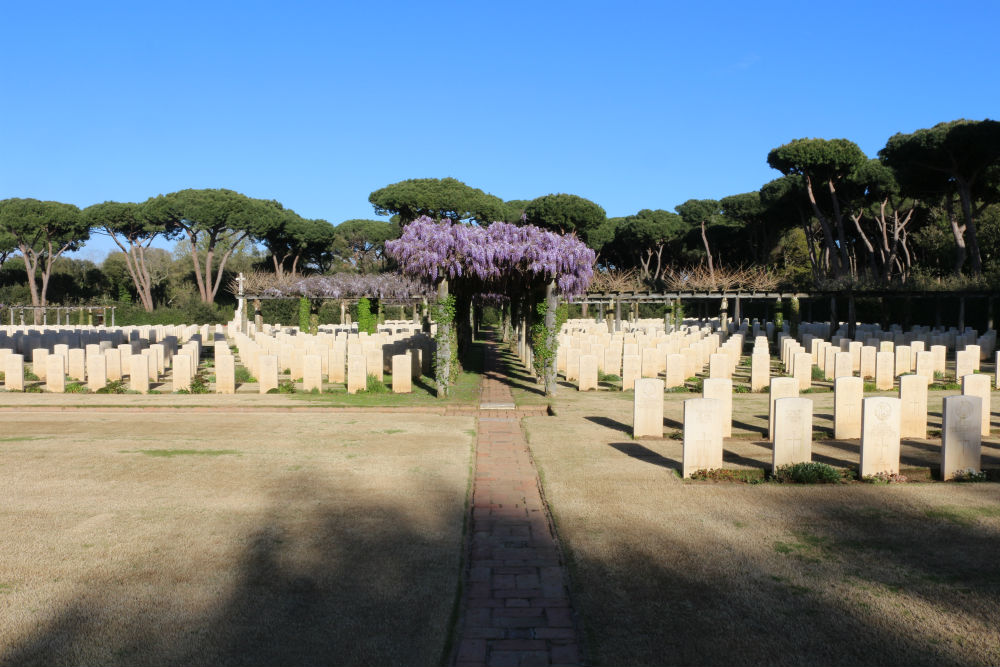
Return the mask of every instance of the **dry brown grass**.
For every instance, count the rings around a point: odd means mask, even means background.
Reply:
[[[5,414],[0,456],[0,664],[204,665],[257,664],[431,664],[440,660],[456,588],[470,456],[472,418],[409,415],[386,418],[355,414],[115,414],[110,412],[36,413]],[[142,450],[193,450],[154,457]]]
[[[572,558],[572,587],[594,664],[997,664],[1000,660],[1000,585],[995,555],[1000,551],[1000,484],[913,484],[876,487],[858,484],[833,487],[682,482],[673,471],[679,465],[680,443],[671,439],[634,441],[623,432],[631,422],[631,403],[603,393],[579,395],[566,390],[555,403],[559,418],[526,419],[529,440],[564,547]],[[765,445],[745,440],[727,444],[727,467],[754,466],[770,457]],[[741,408],[742,395],[736,397],[737,413],[759,414],[759,395]],[[669,396],[667,415],[679,415],[681,396]],[[856,453],[832,446],[838,458],[856,461]],[[1000,451],[994,437],[989,453],[996,458]],[[914,456],[927,449],[911,447]]]

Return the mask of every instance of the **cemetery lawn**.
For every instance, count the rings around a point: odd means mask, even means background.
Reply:
[[[559,417],[529,417],[523,422],[570,569],[574,604],[580,617],[590,661],[597,665],[722,664],[1000,664],[1000,484],[916,483],[886,486],[859,484],[820,486],[684,482],[673,472],[680,464],[681,442],[670,438],[631,440],[631,401],[612,401],[604,392],[580,394],[564,388],[554,407]],[[760,468],[770,453],[747,432],[742,440],[726,440],[726,467]],[[733,407],[751,417],[750,432],[760,423],[760,395],[736,395]],[[922,441],[904,448],[904,466],[929,465]],[[857,451],[844,442],[826,446],[830,460],[856,461]],[[1000,439],[995,434],[984,443],[984,463],[1000,468]],[[666,395],[667,435],[671,419],[680,419],[680,401],[693,395]]]
[[[34,665],[291,664],[438,664],[446,648],[459,578],[475,419],[419,414],[396,415],[267,412],[121,414],[109,411],[37,412],[25,409],[5,414],[0,462],[0,664]]]

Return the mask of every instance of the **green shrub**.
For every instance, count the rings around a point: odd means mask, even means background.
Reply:
[[[874,475],[866,476],[862,478],[863,482],[876,485],[886,485],[890,484],[903,483],[907,482],[906,476],[896,473],[879,472]]]
[[[980,471],[971,468],[954,473],[953,481],[963,483],[975,483],[988,481],[988,474],[984,471]]]
[[[128,389],[124,380],[114,380],[108,382],[105,386],[95,391],[96,394],[123,394],[127,393]]]
[[[65,393],[71,393],[75,394],[86,393],[90,393],[90,389],[85,386],[85,385],[78,382],[72,382],[66,384],[64,389]]]
[[[367,378],[365,391],[372,393],[376,393],[380,394],[389,392],[390,390],[384,383],[383,381],[378,379],[378,377],[372,374],[368,374]]]
[[[25,369],[24,374],[24,381],[37,381],[41,379],[33,372]]]
[[[370,334],[374,334],[377,327],[377,319],[371,310],[371,303],[365,296],[358,300],[356,307],[358,332],[366,332]]]
[[[819,484],[841,483],[845,481],[844,473],[827,464],[818,462],[804,462],[789,465],[779,466],[774,472],[774,480],[780,483]]]
[[[189,393],[194,394],[207,394],[210,390],[208,380],[203,372],[198,372],[192,379],[190,385]]]
[[[763,470],[757,469],[703,469],[695,471],[689,479],[697,481],[733,482],[755,484],[763,482],[765,478]]]
[[[248,369],[244,366],[236,366],[234,373],[234,378],[236,383],[256,383],[257,381],[250,373]]]

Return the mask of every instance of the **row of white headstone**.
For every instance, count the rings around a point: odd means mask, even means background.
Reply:
[[[838,378],[835,400],[835,439],[861,438],[859,472],[862,477],[879,474],[899,474],[900,440],[904,437],[926,437],[927,411],[927,383],[921,376],[910,375],[902,378],[900,397],[863,397],[860,378]],[[970,375],[963,378],[963,395],[944,397],[943,403],[942,448],[942,476],[949,480],[959,471],[981,469],[981,438],[990,433],[990,387],[986,375]],[[705,379],[703,397],[684,401],[682,475],[687,478],[696,470],[722,468],[723,438],[731,436],[732,412],[731,380]],[[776,378],[771,381],[768,436],[772,443],[772,468],[811,460],[813,401],[798,396],[798,384],[794,378]],[[663,380],[644,377],[637,381],[633,408],[633,438],[662,437],[664,407]]]

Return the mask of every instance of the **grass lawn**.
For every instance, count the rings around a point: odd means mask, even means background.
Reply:
[[[152,413],[123,415],[105,411],[60,413],[23,410],[5,415],[0,462],[0,665],[49,665],[436,664],[445,648],[457,586],[474,429],[473,418],[415,414],[386,418],[377,414],[283,413]]]
[[[564,548],[570,558],[573,599],[582,620],[592,663],[604,665],[715,664],[1000,664],[1000,483],[811,486],[686,482],[677,478],[681,442],[670,439],[633,441],[630,436],[631,400],[616,400],[622,392],[579,394],[565,388],[556,401],[557,418],[533,417],[523,421]],[[762,467],[771,455],[756,433],[766,419],[765,395],[736,395],[733,408],[746,425],[741,439],[727,442],[726,467]],[[834,441],[822,455],[845,466],[856,460],[856,448]],[[921,440],[903,451],[925,469],[934,460],[933,445]],[[666,421],[679,420],[681,396],[667,395]],[[995,436],[983,452],[996,463],[1000,448]],[[816,411],[827,414],[825,402]]]

